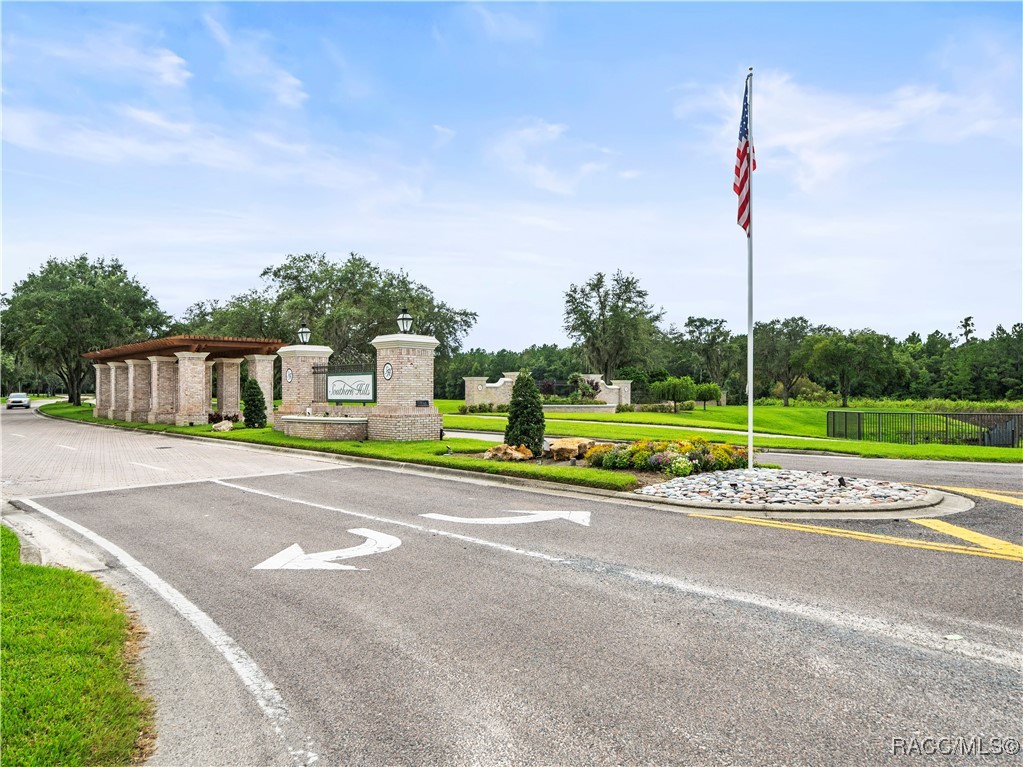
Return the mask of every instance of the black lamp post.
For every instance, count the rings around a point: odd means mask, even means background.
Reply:
[[[311,335],[311,331],[304,321],[298,332],[298,336],[300,343],[304,345],[308,343]]]
[[[412,316],[408,314],[407,308],[403,308],[401,313],[397,319],[398,325],[401,332],[407,334],[411,329],[413,322]]]

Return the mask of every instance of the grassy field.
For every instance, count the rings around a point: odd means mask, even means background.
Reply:
[[[842,440],[760,436],[755,438],[755,449],[813,450],[875,458],[1023,463],[1023,449],[948,445],[904,445],[888,443]],[[629,441],[641,439],[675,440],[702,437],[711,442],[745,443],[745,433],[730,434],[692,431],[684,427],[678,428],[620,423],[591,423],[547,418],[547,433],[560,436],[575,436],[609,440]],[[502,432],[506,420],[492,416],[446,415],[443,420],[446,429],[467,431]]]
[[[0,588],[3,607],[0,703],[0,726],[3,736],[0,764],[6,767],[92,766],[127,765],[145,755],[136,745],[151,740],[152,707],[149,701],[140,697],[134,686],[135,671],[126,649],[134,646],[128,618],[118,597],[90,576],[68,570],[21,564],[18,539],[9,529],[0,528],[3,579]]]

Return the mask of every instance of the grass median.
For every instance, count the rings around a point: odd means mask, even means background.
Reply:
[[[152,734],[152,706],[137,692],[134,657],[137,647],[130,621],[118,596],[93,578],[74,571],[20,563],[17,535],[0,527],[2,566],[2,653],[0,657],[0,719],[3,736],[0,764],[4,767],[47,767],[51,765],[130,765],[145,757]]]

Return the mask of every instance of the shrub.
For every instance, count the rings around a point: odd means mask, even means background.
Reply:
[[[649,458],[654,454],[648,449],[638,450],[632,452],[630,461],[630,465],[637,470],[647,470]]]
[[[499,412],[509,412],[510,405],[505,403],[501,403],[494,406],[494,411]]]
[[[229,416],[224,416],[221,412],[215,411],[208,414],[208,424],[215,424],[227,420],[233,423],[237,423],[239,420],[238,414],[233,414]]]
[[[613,445],[605,443],[596,445],[585,454],[585,459],[591,467],[598,468],[602,467],[605,455],[612,450]]]
[[[556,381],[548,378],[541,381],[538,387],[541,394],[547,396],[552,396],[556,394]]]
[[[245,383],[242,392],[242,401],[245,425],[250,428],[264,428],[267,423],[266,403],[260,386],[254,378],[248,378]]]
[[[694,469],[694,464],[685,457],[679,456],[672,460],[668,467],[667,473],[675,477],[685,477],[690,475]]]
[[[512,398],[508,413],[508,422],[505,434],[505,443],[511,445],[525,445],[536,455],[541,454],[543,449],[545,422],[540,392],[531,374],[527,371],[522,371],[515,381],[512,392]]]
[[[679,457],[678,453],[671,451],[664,451],[652,455],[648,462],[648,466],[651,470],[661,472],[667,472],[672,462]]]
[[[458,406],[457,412],[460,414],[466,414],[469,412],[469,408],[467,405],[463,404]]]
[[[614,447],[605,454],[603,461],[603,468],[616,469],[630,468],[631,458],[631,454],[628,447],[618,445]]]
[[[695,400],[687,400],[678,404],[678,410],[683,411],[690,411],[694,410],[695,406]]]
[[[672,405],[661,403],[655,403],[651,404],[639,404],[635,405],[636,412],[647,412],[670,413],[675,411]]]
[[[635,412],[635,407],[630,404],[619,404],[616,408],[616,413],[630,413]]]

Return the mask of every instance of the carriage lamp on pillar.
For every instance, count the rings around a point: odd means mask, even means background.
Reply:
[[[406,334],[410,332],[413,322],[412,316],[408,314],[407,308],[403,308],[401,313],[397,319],[400,332]]]

